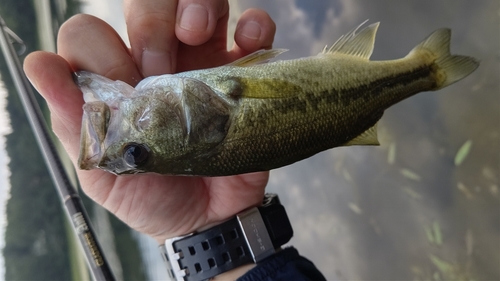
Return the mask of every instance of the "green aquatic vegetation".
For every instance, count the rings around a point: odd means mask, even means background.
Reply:
[[[456,166],[457,166],[461,165],[466,158],[470,152],[472,145],[472,140],[467,140],[459,149],[455,157],[454,162]]]
[[[467,256],[471,256],[473,252],[474,248],[474,243],[475,243],[473,234],[471,230],[469,229],[468,229],[465,236],[465,240],[466,250]]]
[[[420,175],[408,169],[402,168],[404,169],[400,169],[400,173],[405,177],[412,180],[416,181],[420,181],[421,179]]]
[[[467,199],[469,199],[473,198],[473,194],[472,193],[467,187],[468,186],[464,186],[466,185],[460,182],[457,183],[457,188],[465,195]]]
[[[494,184],[490,186],[490,191],[493,196],[497,196],[499,192],[499,189],[497,185]]]
[[[426,236],[429,243],[434,244],[435,242],[433,234],[431,228],[427,227],[425,229]]]
[[[394,164],[396,156],[396,145],[395,143],[391,143],[388,150],[388,154],[387,158],[388,164]]]
[[[475,280],[470,277],[470,273],[465,269],[463,265],[455,264],[446,261],[433,254],[429,254],[429,258],[433,265],[439,270],[434,272],[433,276],[435,280],[443,280],[466,281],[471,281]]]
[[[361,208],[357,205],[351,202],[352,203],[348,203],[350,204],[348,205],[351,210],[355,213],[359,215],[361,215],[363,212]]]
[[[405,193],[407,193],[411,198],[416,199],[422,199],[422,195],[415,191],[409,187],[404,187],[403,189]]]
[[[445,274],[446,273],[453,271],[453,268],[452,264],[451,264],[432,254],[430,254],[429,257],[431,261],[441,273]]]
[[[425,231],[427,239],[431,244],[435,244],[439,246],[441,246],[443,243],[443,236],[441,231],[440,224],[436,221],[434,221],[432,225],[432,226],[425,227]]]
[[[344,178],[345,178],[346,181],[351,182],[353,181],[352,177],[349,172],[345,169],[342,169],[342,173]]]
[[[433,231],[435,239],[437,245],[441,245],[443,241],[442,236],[442,235],[439,223],[436,221],[434,221],[433,226]]]

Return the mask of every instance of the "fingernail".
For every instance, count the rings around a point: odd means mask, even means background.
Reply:
[[[203,6],[199,4],[191,4],[185,8],[182,13],[180,18],[179,25],[182,28],[189,31],[195,31],[197,32],[206,30],[208,25],[208,20],[209,18],[207,9]]]
[[[170,55],[167,53],[148,50],[144,50],[142,56],[142,61],[141,63],[143,76],[146,77],[154,75],[158,75],[167,73],[171,73],[172,69],[171,60]]]
[[[253,21],[248,21],[250,22],[245,23],[242,28],[240,33],[241,35],[253,40],[257,40],[260,38],[261,32],[261,28],[259,24]]]

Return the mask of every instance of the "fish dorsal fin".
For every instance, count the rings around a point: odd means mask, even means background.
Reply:
[[[361,145],[380,145],[377,135],[377,124],[375,124],[375,125],[364,132],[358,136],[344,144],[344,146]]]
[[[379,23],[374,23],[363,29],[358,33],[357,32],[366,21],[360,25],[356,28],[350,32],[340,37],[329,49],[325,48],[322,53],[335,53],[349,55],[357,57],[368,60],[373,52],[375,38]]]
[[[255,65],[269,62],[270,60],[287,51],[289,51],[286,49],[272,49],[268,50],[259,50],[241,58],[232,62],[226,65],[231,66],[238,66],[243,67]]]

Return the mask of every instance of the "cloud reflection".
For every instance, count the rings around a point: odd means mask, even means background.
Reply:
[[[5,236],[4,230],[7,224],[5,208],[7,200],[10,198],[10,171],[8,167],[10,160],[6,152],[6,140],[5,135],[10,134],[12,129],[10,125],[9,117],[6,111],[7,92],[0,76],[0,230],[1,228],[0,237],[0,248],[3,248],[5,243],[4,234]],[[4,276],[5,269],[3,256],[0,256],[0,276]]]
[[[500,216],[490,210],[500,203],[498,193],[498,177],[491,172],[500,170],[500,89],[498,79],[499,55],[498,8],[493,1],[478,1],[471,5],[464,1],[355,1],[349,0],[327,1],[239,1],[243,8],[258,7],[267,10],[278,25],[274,47],[291,49],[284,59],[313,55],[368,18],[372,22],[381,21],[372,59],[393,59],[403,57],[417,44],[433,31],[442,27],[452,28],[452,53],[465,54],[481,58],[482,64],[476,73],[454,85],[437,92],[419,94],[387,110],[379,126],[380,147],[360,147],[338,148],[324,152],[299,163],[272,171],[269,190],[280,194],[295,228],[295,236],[290,243],[298,247],[300,252],[312,260],[329,279],[366,280],[403,280],[432,278],[436,271],[445,279],[498,278],[500,273],[493,264],[500,261],[500,255],[490,246],[499,244]],[[466,254],[465,236],[482,250],[488,261],[474,270],[465,265],[474,262],[474,256],[456,259]],[[454,167],[453,160],[459,147],[470,138],[476,144],[462,167]],[[439,225],[443,232],[443,243],[436,247],[425,234],[429,225]],[[452,274],[439,272],[431,255],[455,268]],[[479,215],[482,219],[472,219],[471,212]],[[477,234],[489,237],[478,242]],[[463,185],[468,189],[470,200],[465,195]]]

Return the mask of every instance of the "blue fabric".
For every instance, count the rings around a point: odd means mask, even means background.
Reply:
[[[295,248],[289,247],[277,253],[261,262],[255,267],[239,278],[238,281],[276,281],[280,280],[287,281],[319,281],[326,280],[312,262],[301,256]]]

